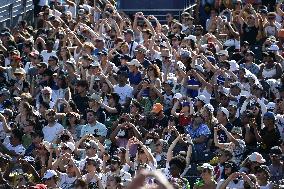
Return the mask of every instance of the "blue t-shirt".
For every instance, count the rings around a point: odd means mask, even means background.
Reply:
[[[187,93],[191,98],[194,98],[198,96],[198,90],[195,90],[189,89],[188,88]],[[187,85],[200,85],[201,83],[199,81],[192,77],[187,83],[189,84]]]
[[[138,85],[142,80],[142,76],[140,70],[138,73],[134,75],[133,72],[129,72],[128,77],[129,77],[129,81],[131,85]]]
[[[193,140],[202,136],[208,137],[208,139],[211,133],[209,127],[205,124],[201,124],[197,129],[193,129],[193,127],[194,126],[190,125],[186,128],[186,133],[190,135]],[[194,144],[194,146],[197,151],[201,151],[206,149],[206,147],[207,141],[206,141],[203,143]]]

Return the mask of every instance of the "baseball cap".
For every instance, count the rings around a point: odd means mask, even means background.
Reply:
[[[86,145],[87,148],[92,148],[98,150],[98,146],[97,142],[93,141],[95,140],[90,140]]]
[[[266,118],[274,120],[276,119],[275,114],[272,112],[269,111],[265,113],[263,117],[265,119]]]
[[[250,161],[255,162],[261,163],[261,164],[266,162],[266,161],[263,157],[262,155],[257,152],[253,152],[250,156],[249,154],[249,157],[248,157]]]
[[[281,155],[282,153],[282,151],[280,147],[279,146],[276,146],[272,147],[269,154]]]
[[[214,170],[214,167],[208,163],[203,163],[202,165],[198,167],[198,170],[208,169],[212,171]]]
[[[278,45],[274,44],[273,44],[266,50],[271,51],[279,51],[279,49]]]
[[[193,40],[195,43],[197,40],[196,36],[192,35],[189,35],[183,39],[188,40]]]
[[[52,177],[57,175],[56,171],[52,170],[47,170],[44,174],[43,179],[48,179],[52,178]]]
[[[155,103],[152,108],[152,111],[150,112],[154,113],[158,113],[162,111],[163,111],[163,105],[159,103]]]
[[[191,52],[187,50],[181,50],[180,55],[181,58],[187,58],[191,57]]]
[[[207,56],[207,58],[212,64],[216,64],[216,60],[215,57],[211,56]]]
[[[178,99],[178,101],[181,97],[182,99],[182,94],[180,93],[175,93],[175,96],[174,94],[173,99]]]
[[[226,56],[230,56],[229,55],[227,50],[220,50],[217,54],[218,56],[222,56],[222,55]]]
[[[269,102],[266,106],[268,111],[273,111],[275,108],[276,104],[273,102]]]
[[[205,104],[204,107],[205,108],[211,112],[212,114],[214,111],[214,107],[210,104]]]
[[[91,63],[90,66],[91,67],[100,67],[100,66],[99,62],[95,61]]]
[[[228,120],[229,117],[229,112],[226,108],[222,107],[218,110],[222,111],[226,116]]]
[[[203,73],[205,71],[203,67],[200,65],[195,65],[195,70],[199,71]]]
[[[169,87],[173,87],[174,85],[174,81],[172,79],[168,79],[168,80],[163,83],[163,84],[167,84],[171,86]]]
[[[93,93],[90,97],[91,100],[96,100],[94,101],[100,102],[102,100],[101,96],[95,93]]]
[[[135,48],[135,52],[139,51],[143,53],[146,53],[147,51],[147,50],[143,45],[139,45]]]
[[[39,67],[46,67],[47,69],[48,65],[47,62],[40,62],[40,63],[36,65]]]
[[[66,146],[68,148],[73,152],[75,149],[75,145],[71,142],[66,142],[62,144],[62,146]]]
[[[233,127],[231,131],[232,134],[234,134],[234,133],[239,135],[242,136],[242,128],[240,127]]]
[[[0,112],[0,113],[8,115],[9,117],[13,117],[13,111],[10,109],[5,109],[1,111]]]
[[[128,34],[134,35],[134,31],[132,29],[128,29],[124,31],[123,32],[123,33]]]
[[[14,74],[16,74],[25,75],[26,73],[24,69],[22,68],[16,68],[14,72]]]
[[[242,89],[242,84],[239,82],[235,82],[231,84],[231,87],[239,87],[237,88]]]
[[[127,63],[129,66],[133,66],[140,67],[141,66],[140,62],[136,59],[134,59]]]
[[[35,51],[32,51],[29,55],[33,57],[40,54],[39,53],[36,49]]]
[[[196,97],[196,99],[201,101],[206,104],[206,97],[204,95],[200,95]]]

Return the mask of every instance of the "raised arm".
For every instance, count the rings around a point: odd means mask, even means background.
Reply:
[[[173,149],[174,149],[176,145],[179,141],[181,138],[181,137],[179,134],[174,141],[173,141],[168,150],[167,155],[167,162],[170,162],[171,158],[172,160],[173,154]]]

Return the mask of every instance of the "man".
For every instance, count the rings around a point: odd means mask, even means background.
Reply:
[[[227,108],[229,112],[229,122],[232,123],[233,126],[241,126],[241,121],[239,117],[238,112],[237,102],[233,101],[230,101],[229,104],[228,108]]]
[[[14,157],[18,157],[18,156],[26,154],[25,153],[25,149],[22,144],[22,136],[23,134],[21,130],[17,129],[13,129],[11,133],[10,137],[6,137],[3,143],[0,143],[0,152]]]
[[[136,59],[131,60],[128,64],[129,72],[129,81],[131,86],[135,89],[136,89],[136,87],[142,80],[142,72],[140,72],[139,67],[141,66],[140,62]]]
[[[269,168],[271,175],[270,180],[273,181],[279,181],[283,179],[284,175],[284,165],[282,161],[281,160],[282,155],[282,151],[280,147],[276,146],[275,146],[271,148],[269,155],[271,160],[271,165],[270,163]]]
[[[61,124],[57,122],[55,117],[56,115],[55,111],[52,109],[50,109],[46,111],[46,117],[48,124],[42,130],[42,131],[44,135],[44,140],[50,143],[55,143],[55,142],[60,135],[60,134],[64,129],[64,128]]]
[[[135,50],[138,45],[138,43],[134,41],[134,34],[133,30],[129,29],[128,29],[124,32],[124,36],[125,40],[128,44],[129,49],[129,53],[130,57],[133,57],[134,56],[134,52]]]
[[[51,40],[48,40],[46,43],[46,50],[43,50],[41,53],[42,57],[43,55],[43,60],[44,62],[48,62],[50,56],[56,56],[56,51],[53,50],[54,44],[55,43]]]
[[[135,54],[136,58],[145,69],[149,68],[147,67],[152,63],[144,57],[146,57],[146,55],[147,49],[142,45],[138,45],[135,49]]]
[[[172,54],[171,54],[169,49],[164,49],[161,51],[162,63],[162,72],[167,75],[167,74],[174,73],[175,73],[175,66],[172,62]]]
[[[168,124],[168,115],[167,117],[164,113],[164,109],[163,105],[159,103],[155,103],[152,108],[152,112],[151,110],[152,115],[151,120],[152,126],[150,128],[158,132],[158,134],[161,134],[163,130]]]
[[[59,188],[58,181],[58,177],[56,171],[52,170],[47,170],[44,174],[43,178],[42,179],[48,188],[53,188],[62,189],[60,188]]]
[[[272,112],[266,112],[263,117],[263,120],[264,128],[262,128],[259,132],[256,125],[257,124],[252,124],[253,127],[255,131],[255,134],[257,141],[261,143],[260,148],[260,152],[267,153],[269,153],[270,149],[276,145],[279,145],[280,143],[280,134],[278,130],[275,121],[276,123],[276,118],[274,113]]]
[[[120,97],[119,103],[123,106],[128,107],[131,101],[131,99],[133,95],[133,88],[128,84],[127,83],[128,76],[127,72],[119,71],[117,76],[118,78],[118,84],[114,86],[114,92],[118,94]]]
[[[44,87],[41,91],[41,97],[38,103],[37,104],[37,109],[39,109],[39,106],[41,102],[43,102],[49,104],[49,107],[52,108],[54,107],[54,102],[52,100],[52,89],[49,87]]]
[[[225,171],[224,167],[224,163],[232,159],[233,156],[231,151],[227,149],[224,149],[220,150],[220,151],[217,156],[218,156],[218,162],[216,166],[214,168],[214,177],[217,182],[221,180],[224,171]]]
[[[102,108],[100,104],[102,100],[102,98],[97,94],[95,93],[91,95],[89,99],[89,108],[95,111],[96,113],[96,117],[97,117],[99,122],[101,123],[105,123],[106,118],[106,114],[104,109]]]
[[[77,107],[80,113],[84,115],[88,106],[88,99],[87,94],[88,86],[88,82],[85,80],[80,80],[79,82],[78,80],[76,87],[77,93],[78,94],[74,95],[73,100]]]
[[[81,137],[83,137],[88,134],[91,134],[99,138],[100,141],[104,141],[105,136],[106,138],[107,133],[107,129],[105,125],[97,121],[96,112],[94,110],[88,109],[87,112],[87,124],[82,126],[81,133]]]
[[[218,121],[218,123],[223,125],[229,132],[232,130],[233,126],[229,121],[229,116],[230,116],[229,112],[226,108],[222,107],[217,111],[217,115],[216,117]],[[220,130],[216,133],[218,134],[218,138],[220,142],[220,143],[224,143],[227,142],[227,136],[225,132],[221,130]]]
[[[258,75],[260,69],[258,65],[254,63],[254,53],[251,51],[247,51],[245,54],[245,62],[240,65],[240,68],[245,68],[255,75],[255,76],[259,76]]]
[[[60,68],[59,69],[58,62],[59,60],[57,56],[52,55],[52,56],[49,57],[48,62],[48,67],[53,73],[57,73],[58,72]]]
[[[111,175],[119,175],[123,183],[128,182],[130,182],[132,178],[130,174],[122,169],[121,159],[117,156],[113,156],[111,159],[109,168],[111,169],[103,175],[102,179],[102,183],[105,187],[107,180],[107,178]],[[107,162],[103,162],[104,164]]]

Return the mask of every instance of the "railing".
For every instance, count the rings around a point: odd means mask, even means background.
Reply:
[[[0,23],[4,23],[5,21],[8,25],[12,26],[13,24],[14,18],[18,18],[19,16],[26,17],[26,14],[31,11],[33,10],[33,1],[31,0],[0,0]]]

